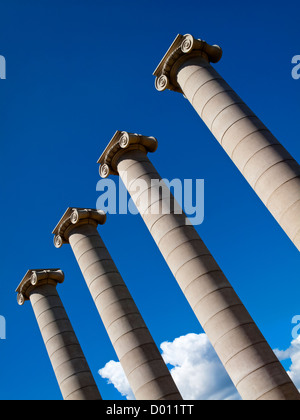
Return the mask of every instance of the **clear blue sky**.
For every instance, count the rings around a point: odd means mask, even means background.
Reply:
[[[104,399],[120,398],[119,394],[97,374],[97,370],[116,357],[69,246],[55,250],[51,232],[68,206],[95,207],[98,196],[96,185],[99,179],[97,160],[117,129],[158,137],[159,149],[151,158],[161,175],[169,179],[199,178],[205,180],[205,221],[197,229],[272,347],[287,348],[291,341],[292,317],[299,314],[300,268],[299,253],[241,175],[183,96],[172,92],[157,93],[152,73],[176,35],[190,33],[211,43],[222,45],[224,56],[215,67],[271,130],[294,157],[300,162],[299,122],[300,100],[300,82],[291,77],[292,57],[300,53],[299,2],[263,2],[255,0],[246,4],[236,1],[153,1],[37,0],[0,0],[0,52],[7,60],[7,80],[0,80],[1,182],[1,277],[0,314],[7,320],[7,339],[0,341],[0,399],[61,399],[60,393],[30,305],[17,306],[15,289],[28,269],[39,267],[59,267],[65,271],[66,281],[58,289]],[[107,224],[99,229],[105,242],[136,301],[157,344],[190,333],[198,333],[202,330],[140,217],[115,215],[108,217]]]

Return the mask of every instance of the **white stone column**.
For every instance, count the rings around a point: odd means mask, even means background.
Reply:
[[[183,93],[254,190],[295,245],[300,251],[300,166],[252,111],[233,90],[210,64],[219,61],[222,55],[221,47],[210,45],[189,35],[178,35],[154,73],[156,77],[156,88],[160,91],[168,89]]]
[[[181,214],[175,214],[179,208],[171,194],[168,198],[165,192],[159,197],[153,183],[161,178],[147,156],[147,152],[154,152],[158,146],[155,138],[117,131],[113,138],[98,161],[100,165],[100,175],[105,178],[110,174],[119,174],[129,192],[150,232],[188,301],[242,398],[250,400],[280,400],[299,399],[299,393],[232,287],[219,266],[181,209]],[[158,201],[150,199],[153,195]]]
[[[62,271],[57,269],[52,269],[42,270],[29,270],[16,290],[18,293],[18,304],[23,305],[26,300],[30,300],[52,365],[64,400],[101,400],[101,397],[89,367],[66,312],[56,289],[56,284],[64,282],[64,275]]]
[[[97,230],[97,225],[105,223],[106,217],[103,212],[91,209],[69,208],[66,212],[53,232],[55,236],[54,240],[55,246],[59,248],[64,243],[70,243],[75,256],[113,346],[119,359],[134,394],[137,400],[181,400],[182,398],[163,359],[128,289]]]

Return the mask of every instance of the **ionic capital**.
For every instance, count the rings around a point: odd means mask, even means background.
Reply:
[[[104,211],[94,209],[76,208],[68,208],[56,227],[55,228],[52,233],[55,235],[54,240],[54,244],[56,248],[60,248],[64,244],[69,243],[69,235],[73,228],[80,225],[87,224],[92,224],[96,226],[99,224],[103,225],[106,221],[106,215]]]
[[[59,283],[63,283],[64,279],[64,273],[59,269],[32,269],[27,271],[26,275],[24,277],[16,290],[17,294],[17,300],[19,305],[23,305],[26,300],[29,300],[30,292],[35,288],[45,284],[51,284],[55,286]]]
[[[111,140],[98,161],[100,165],[100,175],[103,179],[111,175],[118,175],[117,164],[118,166],[118,161],[121,155],[130,150],[142,150],[146,152],[155,152],[158,144],[156,139],[153,137],[149,137],[137,134],[134,134],[123,131],[117,131]]]
[[[177,82],[177,71],[180,65],[182,65],[186,60],[197,56],[201,56],[209,62],[216,63],[222,58],[222,49],[217,45],[209,45],[203,40],[194,38],[191,34],[183,35],[178,34],[176,38],[158,66],[153,74],[156,75],[155,86],[158,91],[163,91],[167,89],[182,93],[181,89]]]

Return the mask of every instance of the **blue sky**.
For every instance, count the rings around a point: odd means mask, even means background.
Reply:
[[[52,231],[68,206],[95,207],[98,196],[96,186],[99,179],[97,160],[117,129],[157,137],[160,147],[150,158],[163,178],[205,179],[205,221],[197,229],[272,347],[286,350],[291,343],[292,317],[299,315],[300,265],[299,253],[183,96],[172,92],[159,93],[155,89],[152,73],[177,34],[189,33],[223,47],[223,58],[215,67],[296,159],[300,162],[300,144],[299,140],[300,82],[291,77],[293,55],[300,54],[299,35],[299,2],[271,3],[255,1],[246,6],[238,2],[166,1],[36,0],[0,0],[0,55],[6,56],[8,80],[0,80],[1,184],[1,276],[0,313],[7,321],[7,339],[0,341],[0,399],[61,399],[60,393],[30,304],[18,307],[14,291],[28,269],[39,267],[59,267],[65,271],[66,281],[58,289],[104,399],[121,398],[120,394],[97,373],[108,361],[117,359],[69,246],[56,250],[53,245]],[[193,333],[200,334],[202,330],[140,217],[128,215],[111,215],[99,230],[138,306],[157,344]]]

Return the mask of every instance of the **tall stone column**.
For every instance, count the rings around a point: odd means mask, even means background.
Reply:
[[[219,357],[242,398],[252,400],[286,400],[299,399],[299,393],[232,287],[215,260],[182,210],[169,192],[169,198],[166,193],[167,187],[162,183],[163,192],[158,194],[157,183],[161,178],[147,156],[147,152],[154,152],[158,146],[155,138],[117,131],[113,138],[98,161],[100,165],[100,175],[105,178],[110,174],[119,174],[131,196],[156,243]]]
[[[160,91],[167,89],[182,93],[189,101],[254,190],[295,245],[300,251],[300,166],[278,141],[261,121],[231,88],[210,64],[217,62],[221,59],[222,51],[220,47],[210,45],[189,35],[178,35],[154,73],[156,77],[156,88]]]
[[[42,270],[41,269],[28,271],[17,289],[19,305],[23,305],[26,300],[30,300],[53,368],[64,400],[101,400],[101,397],[89,367],[66,312],[56,289],[57,283],[62,283],[64,280],[64,275],[62,271],[58,269],[52,269]]]
[[[59,248],[65,243],[70,243],[72,249],[110,339],[137,400],[181,400],[182,398],[163,359],[131,295],[110,255],[97,230],[98,224],[104,224],[107,216],[102,212],[91,209],[69,208],[66,212],[53,232],[55,236],[54,241],[55,246]]]

